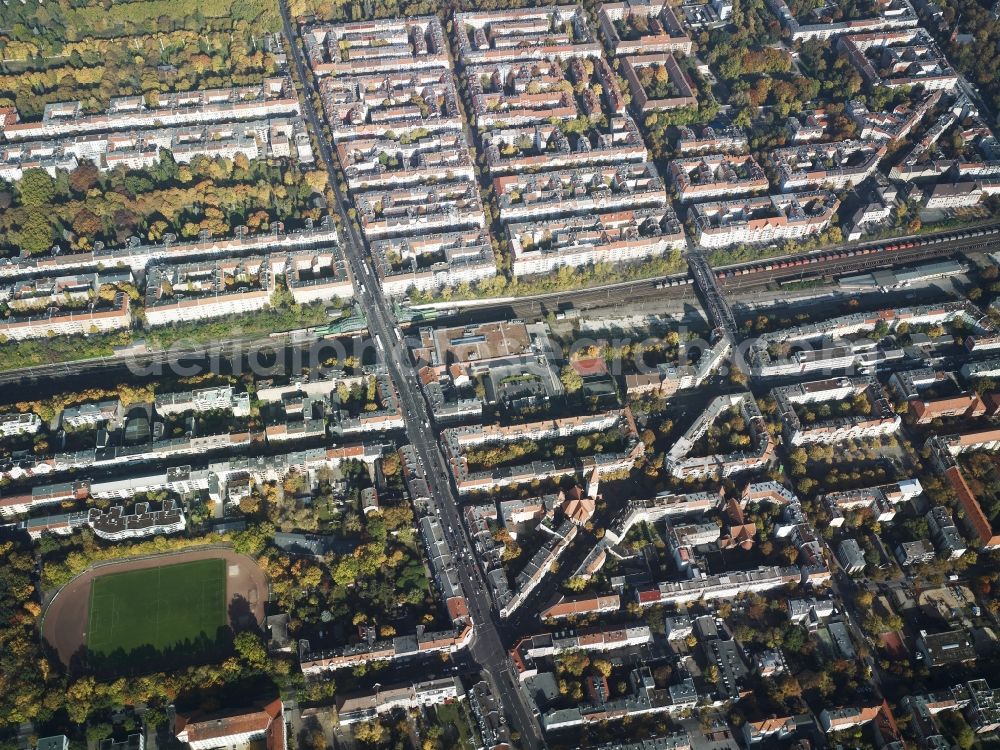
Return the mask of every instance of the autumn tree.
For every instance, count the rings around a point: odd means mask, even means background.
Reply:
[[[578,392],[583,386],[583,379],[572,365],[567,364],[562,369],[560,375],[560,380],[566,392],[570,394]]]
[[[17,184],[21,205],[31,208],[43,206],[51,202],[55,195],[55,181],[44,169],[30,169],[25,171]]]
[[[48,217],[41,212],[30,212],[19,228],[12,233],[13,242],[18,245],[29,254],[36,255],[49,251],[54,238],[54,228]]]
[[[100,177],[100,171],[92,162],[84,161],[79,164],[69,175],[69,185],[73,192],[80,195],[85,194],[92,188],[98,184]]]
[[[358,742],[365,745],[376,745],[384,741],[386,734],[385,727],[377,721],[369,721],[360,724],[355,727],[353,731],[354,739]]]
[[[72,226],[74,233],[81,237],[91,237],[95,235],[100,231],[102,227],[100,219],[90,210],[83,208],[73,217]]]
[[[236,635],[234,642],[234,647],[242,662],[251,669],[260,671],[265,669],[268,665],[268,660],[267,653],[260,639],[256,634],[249,632],[244,632]]]

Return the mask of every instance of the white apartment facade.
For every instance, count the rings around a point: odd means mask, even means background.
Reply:
[[[705,248],[719,248],[737,244],[756,244],[799,239],[820,233],[828,227],[841,202],[831,191],[821,190],[799,194],[767,196],[729,201],[696,203],[691,208],[697,233],[698,244]]]
[[[300,113],[299,103],[290,78],[268,78],[259,85],[219,89],[209,89],[161,94],[158,103],[150,105],[141,97],[113,97],[107,112],[99,114],[86,114],[82,102],[60,102],[47,105],[41,122],[8,122],[3,126],[2,135],[6,141],[51,139],[94,132],[217,123],[232,120],[258,119],[282,115],[296,115]]]
[[[5,319],[0,322],[0,340],[24,340],[50,336],[83,335],[94,333],[104,333],[127,329],[131,326],[130,300],[128,296],[120,293],[115,300],[111,308],[98,308],[82,310],[64,310],[32,316]]]

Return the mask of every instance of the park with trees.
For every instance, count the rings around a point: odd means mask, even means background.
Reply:
[[[90,162],[83,162],[70,173],[60,169],[54,178],[42,169],[28,169],[20,181],[0,192],[0,255],[16,258],[21,252],[36,256],[48,254],[54,244],[67,251],[91,251],[97,242],[108,247],[120,246],[134,236],[144,243],[159,243],[169,232],[184,240],[231,236],[240,225],[250,234],[266,232],[279,221],[289,230],[303,226],[307,220],[319,221],[322,215],[311,199],[326,186],[325,173],[302,170],[289,159],[250,160],[240,153],[233,159],[200,155],[181,165],[165,150],[156,164],[144,170],[128,170],[122,167],[103,173]]]

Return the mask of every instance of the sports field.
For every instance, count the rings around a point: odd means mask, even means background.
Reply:
[[[225,559],[214,558],[97,576],[92,582],[88,614],[87,645],[92,654],[110,654],[121,648],[127,653],[147,646],[161,652],[187,640],[194,641],[202,635],[214,643],[219,627],[227,626],[226,598],[227,584]]]

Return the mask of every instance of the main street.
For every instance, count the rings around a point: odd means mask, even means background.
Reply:
[[[369,330],[375,340],[379,355],[398,389],[408,438],[424,468],[433,503],[439,511],[473,621],[474,633],[470,651],[492,690],[508,712],[511,728],[519,733],[523,747],[536,748],[545,745],[541,731],[528,706],[506,655],[486,586],[476,562],[474,549],[465,531],[436,434],[398,325],[366,258],[365,244],[346,211],[344,197],[340,194],[336,167],[319,118],[314,107],[302,50],[292,26],[286,0],[279,0],[279,6],[296,71],[303,88],[304,113],[317,138],[321,158],[327,170],[345,245],[345,253],[353,273],[358,299],[367,317]]]

